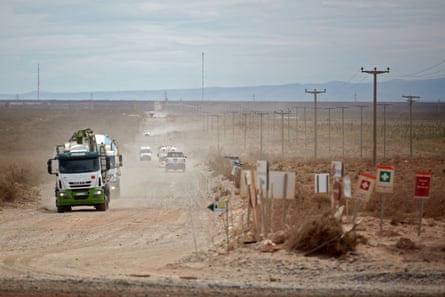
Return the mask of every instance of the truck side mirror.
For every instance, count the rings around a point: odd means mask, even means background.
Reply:
[[[122,155],[119,155],[119,167],[122,167],[123,165],[123,159]]]
[[[47,168],[48,174],[52,174],[52,159],[49,159],[47,162]]]
[[[54,158],[53,159],[49,159],[47,162],[47,168],[48,174],[55,175],[57,176],[58,175],[58,171],[57,170],[55,171],[52,170],[52,162],[57,159]]]

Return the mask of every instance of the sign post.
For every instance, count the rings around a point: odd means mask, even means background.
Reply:
[[[422,235],[421,234],[421,229],[423,213],[424,203],[425,200],[430,198],[430,193],[432,172],[430,171],[428,172],[416,172],[415,187],[415,193],[414,197],[415,199],[419,199],[419,219],[418,236]]]
[[[385,197],[385,193],[393,193],[394,175],[394,167],[390,166],[378,165],[377,168],[377,177],[376,184],[375,188],[377,192],[381,193],[381,204],[380,225],[380,229],[379,234],[381,238],[382,235],[383,223],[384,211]]]
[[[223,220],[225,228],[226,237],[227,245],[227,251],[229,251],[229,224],[228,211],[229,201],[218,201],[210,204],[207,208],[213,212],[224,213],[225,213],[225,219]]]

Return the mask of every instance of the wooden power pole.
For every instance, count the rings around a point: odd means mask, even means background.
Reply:
[[[373,165],[376,166],[377,152],[376,138],[377,132],[377,126],[376,122],[377,116],[376,117],[377,111],[377,75],[387,73],[388,73],[390,69],[388,66],[387,70],[377,70],[377,68],[374,68],[374,70],[365,70],[362,66],[361,71],[361,72],[371,74],[373,74],[374,79],[373,104]]]
[[[322,91],[317,91],[317,89],[312,90],[314,91],[309,91],[306,89],[305,88],[305,93],[309,93],[314,95],[314,158],[317,158],[317,94],[324,93],[326,93],[326,89],[325,89]]]
[[[410,157],[412,157],[412,105],[416,100],[421,98],[418,96],[403,96],[401,97],[406,98],[408,103],[409,103],[410,107]]]

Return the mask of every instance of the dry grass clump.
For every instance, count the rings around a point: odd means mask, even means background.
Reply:
[[[35,177],[35,175],[32,171],[32,169],[24,169],[29,167],[24,166],[20,166],[16,164],[13,164],[0,171],[3,172],[0,176],[0,204],[13,203],[21,203],[29,201],[33,201],[37,199],[40,195],[38,191],[33,187],[38,181]]]
[[[354,231],[351,231],[344,233],[341,222],[334,217],[333,213],[330,211],[321,215],[310,218],[300,226],[290,231],[290,235],[286,245],[289,250],[296,250],[305,252],[306,255],[317,254],[322,254],[330,256],[339,256],[355,249],[357,242],[357,238]]]
[[[232,166],[230,162],[230,160],[219,154],[215,153],[210,156],[209,157],[208,166],[210,170],[215,176],[220,175],[224,176],[227,180],[232,178]]]

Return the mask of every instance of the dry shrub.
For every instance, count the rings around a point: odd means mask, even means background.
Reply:
[[[0,177],[0,203],[10,203],[30,201],[34,200],[39,197],[39,192],[32,187],[38,183],[38,178],[36,178],[36,174],[33,173],[32,167],[24,166],[20,166],[16,164],[12,164],[7,167],[2,171],[3,173]]]
[[[289,250],[297,250],[306,252],[307,255],[314,253],[315,254],[322,254],[332,256],[339,256],[355,249],[357,242],[357,238],[354,231],[351,231],[344,234],[341,222],[334,218],[333,213],[329,211],[324,213],[323,215],[313,217],[309,219],[300,227],[296,228],[290,232],[290,236],[286,244],[286,245]]]
[[[227,180],[232,178],[232,165],[230,164],[230,160],[221,155],[214,153],[213,155],[209,157],[208,166],[209,168],[215,176],[220,175],[224,176]]]

